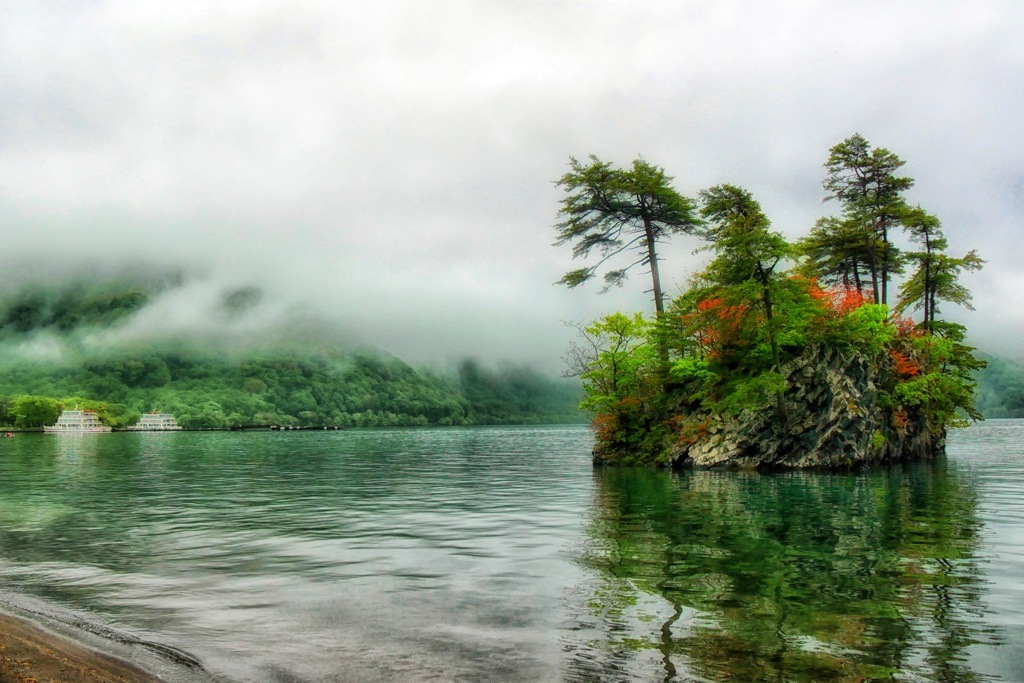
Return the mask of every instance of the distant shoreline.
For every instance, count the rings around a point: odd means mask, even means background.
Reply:
[[[250,431],[344,431],[350,428],[335,426],[290,426],[268,425],[241,425],[226,427],[183,427],[179,429],[147,429],[143,430],[124,428],[114,428],[111,432],[139,433],[205,432]],[[112,433],[106,432],[70,431],[64,432],[46,432],[41,428],[26,428],[0,427],[0,435],[7,433],[19,434],[24,433],[84,434],[97,433]]]
[[[175,430],[136,430],[124,428],[115,428],[110,432],[46,432],[41,428],[26,428],[0,427],[0,439],[7,431],[16,434],[41,434],[46,433],[58,435],[104,434],[115,433],[148,433],[205,432],[279,431],[301,431],[305,432],[342,431],[351,431],[355,432],[379,430],[400,430],[482,428],[498,428],[521,427],[525,428],[542,427],[587,427],[589,422],[547,422],[545,423],[472,424],[454,425],[391,425],[369,426],[281,426],[249,425],[225,427],[185,427]]]

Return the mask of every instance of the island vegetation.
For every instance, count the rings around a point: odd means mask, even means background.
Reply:
[[[592,156],[588,165],[574,159],[559,184],[564,190],[556,244],[573,243],[575,257],[600,256],[596,264],[569,272],[561,282],[573,288],[594,278],[603,267],[605,287],[621,284],[631,266],[648,267],[654,296],[654,315],[614,313],[578,327],[580,334],[569,355],[569,373],[584,378],[584,408],[592,412],[596,441],[594,456],[598,463],[759,467],[846,467],[930,456],[942,449],[947,429],[981,417],[975,402],[976,377],[985,364],[967,344],[965,326],[942,319],[940,307],[949,303],[970,307],[971,296],[959,276],[984,264],[975,252],[951,255],[938,218],[906,199],[914,180],[899,173],[905,161],[856,134],[831,148],[825,167],[824,198],[838,206],[837,214],[820,218],[807,235],[793,242],[777,232],[750,191],[727,183],[701,191],[694,202],[676,191],[664,171],[641,160],[622,170]],[[655,245],[676,233],[696,237],[711,258],[704,269],[691,275],[689,288],[665,302]],[[635,260],[621,268],[615,261],[628,254]]]
[[[28,286],[12,291],[0,303],[0,425],[31,430],[54,422],[62,409],[95,409],[103,422],[116,428],[132,424],[146,411],[172,412],[185,428],[225,428],[250,425],[274,425],[294,427],[352,427],[562,423],[587,421],[578,408],[580,383],[549,376],[523,365],[490,365],[467,357],[450,368],[416,368],[382,350],[350,342],[320,327],[291,330],[290,336],[252,340],[241,346],[210,339],[145,340],[100,344],[95,339],[115,339],[117,330],[169,288],[182,286],[179,277],[133,278],[79,280],[65,285]],[[223,315],[232,316],[261,296],[256,288],[243,288],[223,293]]]

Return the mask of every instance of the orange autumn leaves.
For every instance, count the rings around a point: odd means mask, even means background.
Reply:
[[[697,302],[691,312],[680,314],[680,322],[695,345],[699,356],[709,361],[721,360],[732,352],[757,343],[759,331],[766,323],[761,307],[745,303],[732,303],[722,296],[710,296]],[[822,287],[815,279],[802,276],[788,277],[790,296],[787,311],[790,320],[800,320],[797,327],[805,338],[812,339],[830,328],[831,323],[843,320],[865,305],[873,302],[873,293],[848,286]],[[921,336],[923,332],[911,319],[898,316],[890,316],[884,319],[898,338],[909,339]],[[920,371],[920,366],[911,356],[894,350],[892,358],[898,375],[904,378],[912,377]],[[792,317],[793,305],[804,312]]]
[[[720,357],[721,349],[742,344],[741,334],[744,318],[750,313],[750,307],[743,304],[728,304],[720,297],[698,301],[695,313],[683,316],[683,324],[693,331],[694,339],[706,358],[713,359]]]
[[[681,315],[681,321],[705,359],[714,361],[721,358],[730,350],[749,345],[753,338],[749,332],[766,324],[761,308],[744,303],[730,303],[720,296],[713,296],[699,301],[692,312]],[[870,292],[866,294],[853,287],[838,286],[826,289],[821,287],[815,279],[801,276],[791,276],[789,281],[797,292],[803,293],[805,301],[809,300],[813,309],[811,325],[841,318],[872,300]]]
[[[798,276],[793,276],[792,280],[803,283],[807,288],[808,295],[813,299],[823,304],[828,311],[836,316],[841,316],[849,313],[872,300],[873,296],[870,291],[866,294],[855,287],[838,285],[827,289],[822,288],[815,279]]]
[[[921,369],[919,363],[912,358],[894,349],[891,352],[891,357],[894,363],[894,370],[896,374],[902,378],[909,378],[918,375]]]

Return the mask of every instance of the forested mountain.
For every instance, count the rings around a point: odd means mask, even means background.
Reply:
[[[1024,366],[1016,362],[980,353],[979,357],[987,361],[987,367],[975,373],[978,382],[977,401],[978,408],[985,416],[991,418],[1024,418]]]
[[[352,343],[311,324],[306,331],[297,323],[284,330],[264,330],[260,338],[248,337],[245,345],[214,340],[164,339],[133,335],[133,320],[159,297],[182,286],[183,279],[171,276],[147,280],[120,280],[22,288],[0,300],[0,424],[32,427],[53,421],[61,407],[96,408],[114,427],[133,423],[144,410],[170,411],[186,427],[220,427],[249,424],[273,424],[297,426],[360,426],[546,423],[584,421],[586,417],[578,411],[579,385],[516,366],[489,367],[468,358],[450,371],[416,369],[392,355]],[[263,294],[256,288],[235,288],[224,292],[211,315],[225,319],[240,318],[258,306]]]

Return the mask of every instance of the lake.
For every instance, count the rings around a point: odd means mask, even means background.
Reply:
[[[854,475],[691,472],[591,468],[589,431],[580,427],[512,427],[306,432],[122,433],[77,436],[28,434],[0,440],[0,599],[103,634],[144,642],[152,653],[182,651],[201,662],[204,672],[184,667],[162,670],[172,680],[265,681],[1024,681],[1024,421],[990,421],[950,435],[948,458]]]

